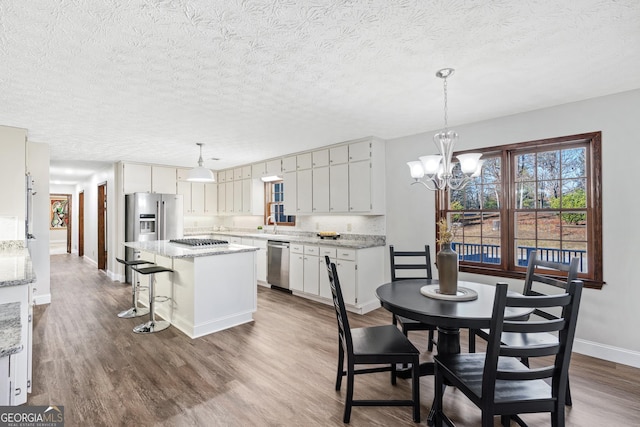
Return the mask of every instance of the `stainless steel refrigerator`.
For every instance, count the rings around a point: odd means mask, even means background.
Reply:
[[[183,237],[183,196],[172,194],[138,193],[125,195],[125,242],[168,240]],[[139,251],[126,247],[125,260],[134,260],[139,258]],[[126,280],[129,284],[131,280],[131,273],[130,268],[126,267]]]

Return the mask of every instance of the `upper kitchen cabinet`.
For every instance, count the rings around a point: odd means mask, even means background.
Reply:
[[[176,194],[176,189],[177,175],[176,168],[161,166],[151,166],[151,187],[153,193],[172,194]]]
[[[123,194],[129,194],[139,192],[172,194],[176,194],[177,190],[177,169],[172,167],[130,163],[121,163],[122,170]]]
[[[121,163],[122,167],[123,185],[123,194],[129,194],[139,192],[151,192],[151,165],[128,163]]]
[[[297,170],[302,170],[311,169],[312,167],[312,153],[304,153],[296,156]]]
[[[275,160],[270,160],[266,162],[266,168],[264,176],[282,175],[282,164],[281,159],[273,159]]]
[[[349,144],[349,176],[348,180],[349,194],[349,213],[381,215],[385,214],[385,148],[384,141],[374,138],[367,139]]]
[[[215,215],[217,212],[217,191],[218,185],[215,183],[201,183],[184,181],[189,169],[177,169],[178,180],[177,185],[177,194],[183,195],[183,210],[185,215]]]
[[[283,174],[290,172],[295,172],[297,168],[297,164],[296,157],[295,155],[293,156],[286,157],[282,159],[282,170]]]
[[[0,208],[0,215],[4,216],[15,217],[16,221],[24,223],[25,215],[26,198],[25,179],[25,151],[27,135],[27,130],[13,127],[4,126],[0,126],[0,143],[2,147],[2,155],[0,161],[0,177],[3,183],[9,183],[12,185],[3,185],[1,193],[5,201]],[[20,237],[24,237],[24,233],[20,233]]]
[[[329,150],[327,149],[322,149],[324,150],[320,150],[312,152],[312,167],[315,168],[329,166]]]
[[[329,161],[330,165],[345,164],[349,161],[349,145],[344,145],[340,146],[332,147],[329,150]]]

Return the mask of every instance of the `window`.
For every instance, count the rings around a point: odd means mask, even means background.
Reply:
[[[602,262],[601,150],[601,132],[596,132],[482,149],[484,162],[482,173],[463,190],[437,192],[436,219],[447,218],[455,233],[453,247],[459,255],[461,271],[507,277],[524,277],[530,251],[536,250],[539,258],[568,263],[572,257],[580,258],[579,276],[586,286],[599,288],[603,285]]]
[[[283,181],[274,181],[265,183],[265,196],[266,203],[265,210],[265,224],[273,224],[273,218],[275,218],[275,222],[279,225],[284,225],[295,226],[295,216],[287,215],[284,214],[284,200],[285,194]]]

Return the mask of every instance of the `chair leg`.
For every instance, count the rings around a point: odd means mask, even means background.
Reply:
[[[412,362],[412,397],[414,405],[413,406],[413,419],[415,423],[420,423],[420,381],[420,373],[419,358],[417,355]]]
[[[396,385],[396,380],[397,376],[396,365],[395,363],[392,363],[390,366],[391,383],[392,385]]]
[[[433,351],[434,335],[434,331],[432,328],[430,331],[429,329],[428,346],[428,351],[431,352]]]
[[[556,411],[551,413],[551,426],[554,427],[564,427],[565,423],[565,412],[564,407],[563,405],[559,405],[556,407]]]
[[[493,427],[494,425],[494,418],[493,414],[486,411],[482,411],[481,419],[481,423],[482,427]]]
[[[502,415],[501,418],[501,425],[504,427],[509,427],[511,423],[511,419],[509,415]]]
[[[437,365],[436,364],[434,376],[434,397],[433,406],[431,410],[430,419],[433,413],[433,419],[427,421],[433,421],[435,427],[442,427],[443,423],[442,411],[443,409],[443,395],[445,387],[443,381],[444,381],[443,377],[439,372]]]
[[[355,374],[354,371],[354,367],[350,362],[347,371],[347,388],[345,404],[345,408],[343,420],[344,423],[350,423],[350,418],[353,401],[353,396],[354,378]]]
[[[475,343],[476,339],[476,335],[475,330],[471,329],[469,329],[469,353],[474,353],[476,352]]]
[[[569,378],[567,377],[566,395],[565,400],[565,405],[568,406],[572,406],[572,402],[570,389]]]
[[[342,346],[340,342],[339,341],[338,361],[337,374],[335,390],[340,391],[343,374],[344,366],[344,351]]]

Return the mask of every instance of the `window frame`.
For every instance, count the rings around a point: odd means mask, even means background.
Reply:
[[[279,183],[283,184],[283,180],[279,180],[275,181],[265,182],[264,185],[265,206],[263,218],[265,225],[272,225],[275,223],[273,221],[267,222],[270,215],[272,205],[282,205],[284,208],[284,203],[285,193],[283,189],[282,194],[282,200],[277,202],[271,201],[274,186]],[[281,226],[290,226],[294,227],[296,224],[296,215],[284,215],[293,219],[289,222],[284,222],[276,221],[276,225]]]
[[[517,211],[513,203],[515,196],[515,172],[513,167],[513,157],[519,154],[552,150],[554,146],[564,150],[573,145],[587,145],[586,157],[587,217],[587,263],[594,268],[587,273],[581,273],[578,278],[584,282],[585,287],[600,289],[604,284],[602,254],[602,160],[601,131],[536,140],[477,149],[454,152],[454,156],[471,152],[480,152],[487,155],[498,155],[501,160],[501,195],[504,201],[499,209],[501,221],[507,222],[508,227],[501,227],[499,239],[503,255],[500,264],[481,264],[460,260],[459,271],[464,272],[510,278],[524,279],[527,267],[519,267],[515,261],[516,254],[513,243],[515,239],[515,215]],[[448,210],[449,190],[435,191],[436,223],[455,210]],[[436,237],[438,232],[436,225]]]

